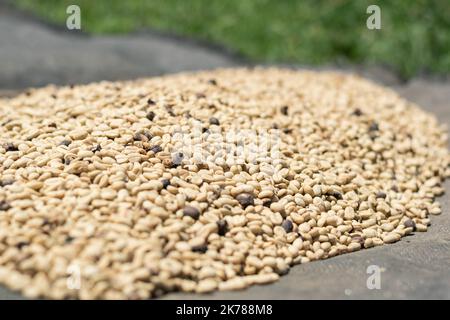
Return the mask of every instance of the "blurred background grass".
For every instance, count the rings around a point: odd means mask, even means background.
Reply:
[[[69,4],[80,5],[83,31],[95,33],[125,33],[149,27],[155,29],[223,45],[257,62],[276,63],[291,63],[312,65],[353,63],[371,65],[382,65],[391,67],[405,79],[420,73],[448,74],[450,70],[450,0],[379,0],[375,1],[357,0],[173,0],[114,0],[104,1],[82,0],[15,0],[17,6],[55,23],[64,24],[67,18],[66,9]],[[377,4],[381,7],[382,30],[367,30],[366,25],[366,9],[371,4]]]

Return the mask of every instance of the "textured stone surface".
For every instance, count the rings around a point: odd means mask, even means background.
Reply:
[[[27,19],[20,13],[16,12],[1,4],[0,0],[0,37],[2,45],[0,47],[0,88],[5,89],[41,86],[51,83],[65,84],[84,83],[101,80],[121,80],[181,71],[235,65],[236,63],[230,56],[222,54],[217,50],[206,50],[201,46],[189,41],[161,36],[154,33],[150,34],[136,34],[129,36],[112,37],[108,36],[94,37],[76,32],[63,29],[52,28],[32,19]]]
[[[95,37],[71,34],[53,29],[23,17],[2,7],[0,0],[0,38],[5,45],[0,46],[0,94],[11,95],[11,90],[7,92],[3,89],[18,89],[50,83],[63,84],[105,80],[125,79],[188,70],[205,69],[214,67],[231,66],[239,64],[229,56],[188,42],[151,35],[134,35],[130,37]],[[276,283],[264,286],[255,286],[239,292],[218,292],[209,295],[171,294],[164,297],[174,299],[368,299],[376,298],[411,299],[450,299],[450,181],[446,182],[447,193],[441,199],[444,214],[432,218],[432,225],[427,233],[416,233],[394,244],[343,255],[330,259],[296,266]],[[439,117],[441,122],[450,124],[450,81],[438,82],[419,79],[402,86],[391,73],[376,69],[353,70],[392,87],[409,100],[416,102]],[[365,284],[369,275],[365,272],[370,264],[382,267],[381,290],[369,290]],[[20,295],[0,286],[0,299],[21,299]]]

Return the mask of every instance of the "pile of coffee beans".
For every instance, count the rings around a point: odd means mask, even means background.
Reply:
[[[441,208],[435,197],[443,193],[442,183],[450,174],[446,131],[433,116],[389,90],[356,76],[325,72],[303,72],[271,68],[229,69],[183,74],[124,82],[103,82],[77,86],[32,89],[14,98],[0,100],[0,283],[29,297],[96,299],[146,299],[172,291],[205,292],[246,288],[250,285],[273,282],[295,265],[396,241],[415,231],[426,231],[430,223],[429,214],[440,214]]]

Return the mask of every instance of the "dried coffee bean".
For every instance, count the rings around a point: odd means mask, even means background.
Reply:
[[[369,128],[369,132],[379,131],[379,126],[377,122],[372,122]]]
[[[157,153],[162,151],[163,150],[161,146],[157,145],[155,145],[151,147],[150,150],[154,153],[156,154]]]
[[[3,187],[14,184],[15,181],[12,179],[3,179],[5,180],[0,180],[0,187]]]
[[[381,191],[376,194],[376,198],[380,198],[385,199],[387,195],[386,194],[386,193]]]
[[[60,144],[60,145],[69,146],[70,145],[72,141],[68,140],[63,140]]]
[[[170,185],[170,180],[168,179],[162,179],[161,182],[163,186],[164,190],[165,189]]]
[[[246,193],[240,193],[236,198],[236,199],[242,207],[246,208],[247,206],[254,205],[254,197],[252,194]]]
[[[218,119],[214,117],[212,117],[209,119],[209,123],[212,125],[220,125],[220,123]]]
[[[205,253],[208,249],[207,245],[200,245],[192,247],[192,251],[194,252],[201,253]]]
[[[6,211],[12,208],[11,207],[11,206],[5,201],[0,201],[0,211]]]
[[[283,115],[288,116],[288,112],[289,108],[288,106],[282,106],[280,110]]]
[[[218,229],[218,233],[219,235],[224,236],[226,233],[228,229],[228,224],[226,220],[218,220],[217,223]]]
[[[284,230],[288,233],[292,231],[293,229],[293,225],[292,221],[291,221],[287,219],[283,221],[282,226]]]
[[[188,206],[183,209],[183,214],[184,216],[188,216],[196,220],[200,217],[200,213],[198,209],[194,207],[190,206]]]
[[[17,145],[16,147],[13,143],[5,143],[3,147],[5,148],[6,152],[11,152],[18,151]]]
[[[146,118],[151,121],[153,121],[156,115],[153,111],[151,111],[147,113]]]
[[[412,228],[414,232],[416,228],[416,224],[413,220],[409,219],[404,222],[404,226],[407,228]]]
[[[96,152],[98,152],[102,150],[102,148],[100,144],[97,144],[96,146],[91,149],[91,151],[95,153]]]

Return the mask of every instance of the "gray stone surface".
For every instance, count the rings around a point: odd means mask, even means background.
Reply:
[[[212,49],[207,50],[203,47],[191,41],[162,36],[155,33],[142,33],[129,36],[93,36],[63,29],[50,27],[33,19],[26,19],[23,13],[19,13],[4,5],[0,2],[0,71],[0,88],[7,89],[14,89],[35,86],[41,86],[51,83],[63,84],[84,83],[101,80],[122,80],[182,71],[195,70],[236,65],[237,63],[231,56]]]
[[[0,89],[21,89],[31,86],[40,86],[49,83],[64,84],[106,80],[126,79],[189,70],[239,65],[232,57],[189,42],[147,34],[134,35],[125,37],[93,37],[85,35],[76,35],[54,29],[24,17],[2,6],[0,1]],[[449,192],[441,198],[444,214],[432,218],[432,225],[427,233],[416,233],[397,243],[344,255],[326,260],[296,266],[276,283],[264,286],[255,286],[239,292],[218,292],[207,295],[200,295],[177,293],[166,295],[164,299],[393,299],[450,299],[450,182],[446,181],[446,188]],[[404,85],[391,73],[379,68],[363,69],[357,68],[352,70],[392,87],[405,97],[419,104],[429,111],[439,116],[441,121],[450,125],[450,81],[442,82],[418,79]],[[369,275],[365,272],[370,264],[382,267],[381,290],[368,290],[365,284]],[[0,299],[22,299],[20,295],[0,286]]]

